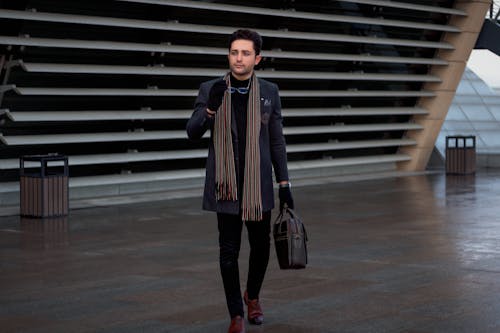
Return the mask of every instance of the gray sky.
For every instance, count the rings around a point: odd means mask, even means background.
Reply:
[[[492,88],[496,90],[500,89],[500,56],[497,55],[488,50],[473,50],[468,62],[467,66],[487,84]]]

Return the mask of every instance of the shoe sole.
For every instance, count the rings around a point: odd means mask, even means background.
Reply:
[[[253,325],[261,325],[263,324],[263,320],[257,320],[248,318],[248,322]]]

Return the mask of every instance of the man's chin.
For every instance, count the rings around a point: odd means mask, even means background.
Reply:
[[[249,71],[245,68],[240,68],[235,67],[231,68],[231,70],[234,74],[241,75],[245,75],[249,74]]]
[[[231,71],[234,77],[235,76],[237,78],[242,78],[250,76],[251,72],[245,71]]]

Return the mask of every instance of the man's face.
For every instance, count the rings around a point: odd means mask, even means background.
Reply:
[[[240,80],[244,80],[248,79],[252,75],[254,67],[260,62],[261,56],[256,54],[254,49],[253,42],[249,40],[239,39],[232,42],[228,57],[230,69],[234,77]]]

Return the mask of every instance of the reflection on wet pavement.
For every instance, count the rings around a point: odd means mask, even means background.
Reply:
[[[319,186],[294,187],[293,192],[297,210],[306,224],[309,237],[309,267],[300,271],[280,271],[273,251],[261,297],[266,318],[263,327],[247,327],[247,332],[420,332],[500,332],[500,326],[500,177],[498,172],[483,172],[473,176],[446,176],[442,174],[327,184]],[[201,211],[201,198],[191,198],[139,204],[76,210],[64,219],[22,219],[18,217],[0,217],[0,326],[3,332],[226,332],[228,321],[218,266],[217,228],[214,214]],[[246,276],[248,243],[243,241],[240,264],[241,278]]]

